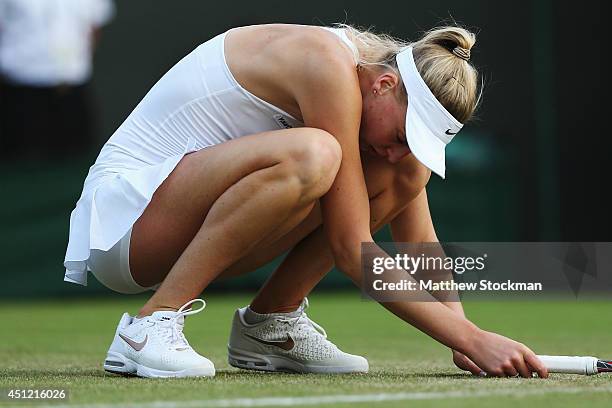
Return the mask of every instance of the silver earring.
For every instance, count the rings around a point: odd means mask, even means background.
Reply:
[[[374,89],[373,92],[375,94],[378,92]]]

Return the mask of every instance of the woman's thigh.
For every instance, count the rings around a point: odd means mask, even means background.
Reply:
[[[150,275],[157,276],[165,276],[201,227],[210,209],[219,196],[241,179],[258,170],[273,166],[300,153],[301,145],[325,142],[326,134],[316,129],[300,128],[266,132],[242,137],[186,155],[156,191],[146,209],[133,226],[130,247],[130,270],[136,282],[148,280],[140,278]]]

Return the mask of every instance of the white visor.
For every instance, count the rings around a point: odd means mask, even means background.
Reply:
[[[461,129],[463,125],[450,114],[435,97],[420,75],[415,64],[411,47],[407,47],[397,54],[396,58],[398,66],[408,97],[408,102],[405,126],[405,132],[408,145],[415,157],[423,164],[441,177],[445,179],[445,147]]]

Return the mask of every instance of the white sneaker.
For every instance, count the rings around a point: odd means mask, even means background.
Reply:
[[[308,318],[304,311],[308,306],[308,302],[305,298],[298,310],[290,313],[277,313],[271,314],[263,321],[253,324],[248,324],[243,316],[247,307],[236,310],[234,317],[228,347],[228,361],[230,365],[238,368],[255,370],[306,373],[366,373],[368,369],[368,362],[364,357],[344,353],[328,340],[325,330],[320,326]]]
[[[211,361],[195,352],[187,341],[183,333],[184,317],[201,312],[205,307],[206,303],[201,299],[194,299],[181,307],[177,312],[165,311],[159,311],[140,319],[134,318],[125,313],[122,317],[116,330],[115,336],[104,363],[104,369],[112,373],[152,378],[161,377],[188,377],[215,376],[215,368]],[[203,303],[202,308],[185,310],[188,306],[198,301]]]

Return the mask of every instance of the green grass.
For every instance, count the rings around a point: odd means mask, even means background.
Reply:
[[[375,303],[362,301],[357,293],[325,293],[311,296],[309,316],[326,328],[331,339],[346,351],[367,356],[372,371],[366,375],[299,375],[244,372],[230,367],[226,360],[226,347],[233,310],[249,302],[246,295],[207,295],[208,307],[204,312],[188,319],[185,332],[194,348],[212,360],[219,374],[212,379],[151,380],[113,376],[104,372],[101,365],[121,312],[136,312],[143,299],[133,297],[122,300],[78,300],[8,303],[0,303],[1,328],[0,341],[0,388],[62,387],[70,390],[70,404],[113,403],[123,407],[128,402],[203,400],[283,396],[309,396],[343,394],[463,392],[480,394],[458,398],[442,396],[433,399],[378,403],[367,402],[359,406],[433,406],[437,407],[542,405],[595,407],[612,405],[612,376],[594,376],[552,375],[549,380],[476,378],[462,373],[454,367],[447,349],[391,315]],[[504,334],[523,342],[540,354],[593,355],[603,357],[612,357],[612,336],[606,327],[612,327],[612,302],[537,302],[474,302],[466,305],[467,314],[481,327]]]

